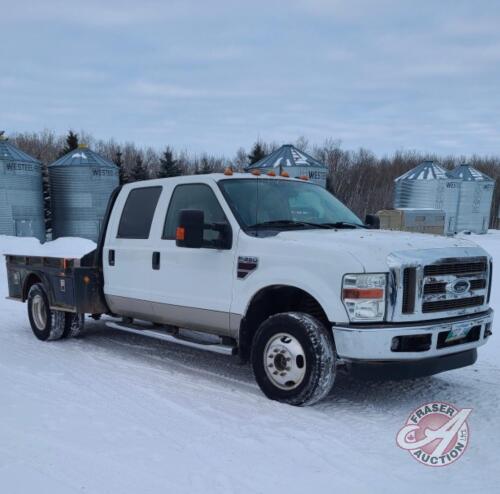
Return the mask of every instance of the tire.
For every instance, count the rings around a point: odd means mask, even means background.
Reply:
[[[30,287],[27,300],[28,314],[31,327],[34,334],[39,340],[45,341],[62,339],[66,328],[66,313],[61,311],[51,310],[48,298],[44,288],[42,284],[35,284]]]
[[[81,336],[84,329],[84,322],[85,324],[84,314],[76,313],[71,313],[67,312],[65,315],[65,328],[62,338],[69,337],[77,337]]]
[[[251,360],[256,381],[263,392],[270,399],[297,406],[312,405],[326,396],[332,388],[336,374],[336,360],[333,337],[327,329],[319,320],[305,313],[289,312],[272,316],[262,323],[255,335],[252,347]]]

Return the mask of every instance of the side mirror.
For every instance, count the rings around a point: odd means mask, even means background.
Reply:
[[[194,248],[201,248],[203,243],[204,223],[204,212],[201,210],[192,210],[186,209],[180,211],[178,225],[176,229],[176,244],[179,247]]]
[[[371,229],[380,229],[380,219],[377,215],[367,214],[365,220],[365,224]]]
[[[214,224],[205,225],[205,229],[213,230],[219,233],[219,237],[217,240],[213,241],[212,245],[214,248],[227,250],[231,249],[232,243],[232,231],[230,225],[227,223],[212,223]]]

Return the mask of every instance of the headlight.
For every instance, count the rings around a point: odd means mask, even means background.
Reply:
[[[342,290],[342,299],[345,307],[352,322],[365,322],[380,321],[384,320],[386,303],[385,301],[387,278],[386,274],[381,273],[379,274],[349,274],[344,276]]]

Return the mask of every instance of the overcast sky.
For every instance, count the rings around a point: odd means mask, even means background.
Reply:
[[[287,143],[304,134],[313,143],[321,143],[327,136],[341,140],[344,148],[368,147],[380,155],[399,149],[413,149],[437,153],[500,154],[500,1],[315,0],[177,1],[51,1],[0,0],[0,128],[10,133],[18,131],[83,129],[99,138],[109,138],[162,148],[168,144],[195,152],[204,151],[232,155],[240,145],[247,148],[258,138]]]

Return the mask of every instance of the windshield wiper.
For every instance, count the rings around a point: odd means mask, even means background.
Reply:
[[[295,227],[293,226],[302,227],[310,227],[324,229],[330,229],[333,227],[328,224],[316,223],[302,221],[286,220],[274,220],[254,224],[247,227],[249,229],[254,229],[264,227]]]
[[[346,229],[350,228],[354,229],[356,228],[360,228],[367,229],[368,227],[364,225],[360,224],[347,222],[343,221],[338,221],[340,222],[326,223],[322,223],[321,225],[327,226],[331,228],[341,229],[342,228],[346,228]]]

